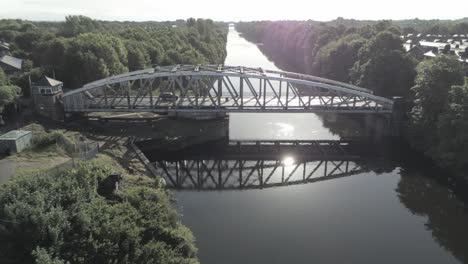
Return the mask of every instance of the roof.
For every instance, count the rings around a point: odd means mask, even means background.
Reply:
[[[434,57],[438,56],[431,51],[427,51],[429,52],[424,53],[424,56],[430,57]]]
[[[410,51],[408,52],[417,51],[424,52],[424,51],[420,46],[416,45],[415,45],[407,51]]]
[[[21,70],[22,66],[22,60],[8,55],[4,55],[0,57],[0,62],[4,63],[5,64],[10,66],[19,70]]]
[[[31,133],[31,131],[17,130],[13,130],[8,132],[7,133],[0,136],[0,140],[15,140],[24,136]]]
[[[64,84],[62,82],[46,76],[43,76],[40,80],[34,83],[35,86],[47,86],[52,87]]]
[[[0,41],[0,47],[4,49],[9,50],[9,44],[5,42]]]

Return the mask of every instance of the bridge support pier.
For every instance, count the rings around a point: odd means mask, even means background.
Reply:
[[[391,118],[391,136],[394,137],[400,137],[403,135],[403,131],[407,123],[407,111],[408,113],[407,105],[403,97],[393,97],[394,102],[393,106],[393,110]]]
[[[364,126],[365,136],[371,138],[373,142],[374,141],[376,142],[381,141],[385,137],[390,136],[390,133],[389,133],[391,121],[389,116],[388,115],[384,115],[366,114],[364,118]]]
[[[384,114],[380,115],[370,114],[366,114],[364,119],[365,121],[365,135],[371,137],[374,141],[378,141],[385,137],[398,137],[402,136],[403,130],[407,122],[406,121],[407,117],[406,114],[407,110],[405,100],[401,97],[393,97],[394,101],[393,110],[392,114]]]

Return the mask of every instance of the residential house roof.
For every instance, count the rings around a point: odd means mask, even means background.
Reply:
[[[62,82],[46,76],[43,76],[40,80],[34,83],[35,86],[44,86],[53,87],[64,84]]]
[[[22,60],[8,55],[2,55],[0,58],[0,62],[1,62],[14,68],[18,70],[21,70],[22,68]]]
[[[429,57],[436,57],[437,56],[433,51],[429,51],[425,53],[424,52],[424,56]]]
[[[9,50],[9,46],[10,46],[8,43],[0,41],[0,49],[7,50]]]

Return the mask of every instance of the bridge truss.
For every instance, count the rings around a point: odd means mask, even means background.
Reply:
[[[213,148],[208,154],[194,148],[184,151],[177,151],[182,157],[174,157],[170,152],[166,153],[158,152],[159,157],[151,157],[158,159],[152,163],[156,173],[164,178],[169,188],[185,190],[223,190],[246,189],[259,189],[316,182],[351,176],[369,171],[363,158],[359,156],[350,142],[344,141],[323,140],[319,141],[289,142],[229,142],[224,152]]]
[[[392,113],[393,101],[382,97],[376,96],[369,90],[348,84],[312,76],[288,72],[275,71],[237,66],[211,65],[176,65],[174,66],[158,67],[115,76],[87,84],[80,88],[64,94],[64,108],[66,112],[153,112],[157,113],[184,112],[207,112],[211,113],[242,112],[334,112],[357,113]]]
[[[238,159],[236,160],[184,160],[172,162],[162,161],[158,161],[156,164],[157,169],[166,181],[168,187],[173,189],[202,190],[254,189],[260,189],[291,185],[303,184],[334,179],[358,174],[369,171],[354,160],[330,160],[300,161],[290,165],[285,163],[285,160],[246,160]]]

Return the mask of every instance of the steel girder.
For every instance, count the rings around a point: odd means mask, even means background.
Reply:
[[[359,164],[356,160],[335,159],[331,160],[298,161],[290,165],[285,164],[285,162],[280,160],[249,160],[238,159],[234,160],[182,160],[170,162],[166,161],[159,161],[154,164],[156,170],[165,180],[168,188],[192,190],[219,190],[242,189],[260,189],[309,183],[334,179],[360,174],[368,171],[368,169]]]
[[[229,189],[259,189],[308,183],[333,179],[359,174],[368,171],[365,159],[355,151],[351,141],[333,140],[316,140],[312,141],[230,141],[223,152],[207,153],[202,151],[190,152],[182,152],[181,156],[176,158],[167,158],[166,153],[158,153],[161,155],[152,164],[156,174],[164,178],[169,188],[182,189],[212,190]]]
[[[374,113],[391,113],[393,108],[393,101],[385,98],[373,95],[370,90],[347,84],[317,77],[295,73],[264,70],[260,68],[250,68],[239,66],[209,65],[177,65],[173,66],[159,67],[118,75],[84,85],[83,87],[67,93],[63,97],[65,112],[155,112],[159,113],[180,112],[313,112]]]

